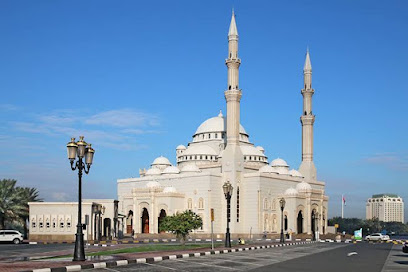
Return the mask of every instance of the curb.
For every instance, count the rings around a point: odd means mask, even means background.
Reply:
[[[139,258],[135,259],[128,259],[115,261],[101,262],[88,264],[78,265],[73,265],[61,267],[36,269],[23,271],[26,272],[62,272],[79,271],[83,269],[109,268],[113,267],[122,266],[130,264],[145,263],[152,263],[167,260],[195,257],[210,255],[226,254],[226,253],[246,251],[271,248],[305,244],[316,243],[311,241],[306,241],[304,242],[294,242],[283,244],[265,245],[261,246],[257,246],[242,248],[238,248],[219,250],[214,250],[202,252],[181,254],[161,256],[159,257]]]

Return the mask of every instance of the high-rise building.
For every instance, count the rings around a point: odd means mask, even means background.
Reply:
[[[395,194],[376,194],[367,200],[366,209],[366,219],[370,219],[377,218],[381,221],[386,222],[400,222],[404,223],[404,203],[402,198]]]

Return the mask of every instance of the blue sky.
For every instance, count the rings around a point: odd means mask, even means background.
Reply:
[[[408,63],[408,34],[408,1],[298,1],[0,1],[0,112],[1,178],[16,178],[20,185],[37,187],[45,201],[76,200],[77,184],[76,173],[71,171],[66,156],[66,144],[72,136],[84,135],[97,151],[90,174],[84,177],[84,197],[116,198],[116,179],[138,176],[139,168],[147,168],[156,156],[164,155],[175,164],[175,147],[179,144],[187,144],[201,122],[225,110],[224,92],[228,73],[223,60],[227,57],[227,37],[232,5],[235,9],[240,40],[240,87],[244,90],[241,105],[241,122],[249,134],[252,142],[265,148],[269,160],[282,157],[294,168],[299,168],[301,155],[301,128],[299,120],[302,110],[302,71],[306,49],[309,45],[313,70],[313,112],[316,116],[315,129],[315,160],[319,179],[326,182],[326,193],[330,197],[329,216],[340,215],[340,196],[345,193],[347,202],[345,216],[365,217],[365,200],[373,194],[389,192],[399,194],[408,202],[407,179],[408,169],[407,120],[408,86],[406,82]]]

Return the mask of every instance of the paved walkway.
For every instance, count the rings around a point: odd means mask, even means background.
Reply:
[[[382,270],[382,272],[395,272],[408,271],[408,254],[402,252],[402,245],[393,245],[393,246],[390,252]]]

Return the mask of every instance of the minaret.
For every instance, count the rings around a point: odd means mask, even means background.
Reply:
[[[228,68],[228,80],[227,89],[224,93],[227,105],[227,119],[226,124],[227,140],[225,149],[222,156],[222,167],[223,183],[229,181],[234,188],[231,200],[231,222],[230,227],[231,233],[242,231],[240,228],[241,224],[237,221],[236,204],[237,188],[241,186],[244,158],[239,142],[240,114],[240,101],[242,94],[239,88],[239,68],[241,61],[238,57],[238,33],[236,25],[234,12],[233,11],[228,36],[228,57],[225,62]],[[226,214],[226,207],[223,207],[223,214]]]
[[[307,50],[305,63],[303,71],[304,77],[304,88],[300,91],[303,96],[303,111],[302,115],[300,119],[302,126],[302,161],[299,170],[304,176],[307,181],[316,181],[316,169],[313,160],[313,126],[315,119],[315,117],[312,112],[312,97],[314,93],[314,89],[312,89],[312,68],[310,59],[309,50]]]
[[[239,68],[241,61],[238,57],[238,34],[236,25],[234,12],[233,11],[228,35],[228,57],[225,62],[228,68],[228,87],[225,93],[225,97],[227,104],[227,145],[231,144],[235,145],[239,144],[239,137],[240,115],[240,101],[242,94],[239,88]]]

